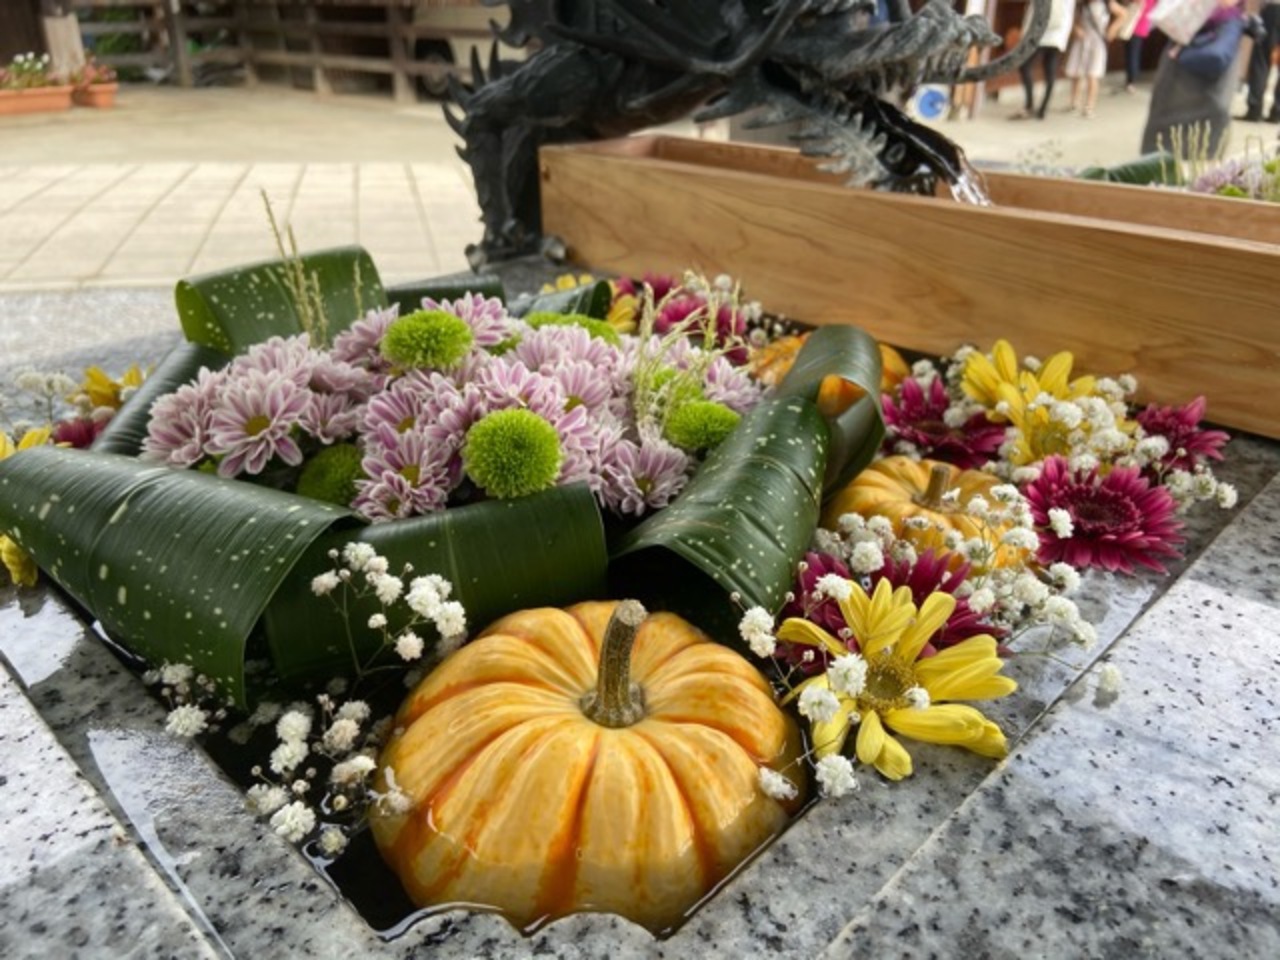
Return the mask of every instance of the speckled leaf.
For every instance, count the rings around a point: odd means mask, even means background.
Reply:
[[[387,287],[386,294],[389,303],[399,304],[401,316],[420,309],[422,299],[428,297],[438,302],[456,299],[469,293],[482,295],[488,298],[496,298],[506,303],[506,294],[501,279],[494,274],[479,274],[469,278],[456,275]]]
[[[883,440],[885,430],[880,407],[881,356],[875,339],[859,328],[845,325],[834,325],[816,329],[808,336],[791,369],[777,388],[779,396],[802,396],[815,401],[822,382],[828,375],[837,375],[861,388],[865,395],[839,417],[826,419],[831,441],[823,487],[827,495],[839,489],[873,460]]]
[[[276,589],[315,538],[349,513],[336,507],[251,484],[223,480],[194,471],[177,471],[110,454],[41,446],[0,461],[0,526],[30,553],[42,569],[100,621],[111,636],[127,649],[152,663],[185,661],[217,681],[222,693],[245,705],[244,658],[247,639]],[[301,632],[294,641],[303,645],[310,639]]]
[[[580,314],[597,319],[606,319],[612,300],[612,291],[608,281],[598,281],[571,290],[550,292],[522,298],[511,305],[511,314],[521,317],[533,312],[545,312],[567,314]]]
[[[285,261],[273,260],[179,281],[174,293],[181,326],[188,340],[234,355],[275,335],[292,336],[303,330],[293,297],[284,279]],[[343,247],[302,255],[303,268],[317,279],[331,335],[351,325],[359,311],[387,305],[387,299],[376,268],[368,253],[361,247]]]
[[[765,400],[746,416],[726,441],[716,448],[672,505],[650,517],[622,538],[613,551],[611,584],[619,595],[637,596],[655,608],[674,609],[722,640],[732,640],[738,614],[728,595],[737,592],[743,605],[777,610],[790,586],[796,565],[809,544],[818,519],[821,482],[827,458],[827,430],[814,402],[800,396]]]
[[[332,604],[311,595],[311,579],[334,566],[327,552],[356,539],[372,544],[396,573],[412,562],[414,576],[436,573],[450,580],[466,610],[472,634],[500,615],[531,606],[557,606],[603,595],[607,560],[600,512],[588,487],[577,484],[514,500],[483,502],[430,515],[351,530],[333,529],[317,540],[285,580],[267,608],[264,621],[273,661],[281,676],[325,679],[350,670],[352,658],[343,622]],[[363,663],[376,651],[381,637],[365,627],[369,616],[381,609],[374,600],[361,600],[351,607],[352,634]],[[388,622],[394,631],[405,625],[405,604],[395,604]],[[430,641],[429,626],[416,631]]]
[[[118,411],[92,445],[92,449],[98,452],[135,456],[141,451],[150,418],[150,408],[156,399],[173,391],[194,378],[202,367],[218,370],[230,360],[229,355],[200,344],[186,343],[175,347]]]

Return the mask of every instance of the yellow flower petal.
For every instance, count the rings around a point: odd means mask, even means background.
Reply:
[[[944,625],[955,609],[957,599],[952,595],[942,591],[936,591],[929,595],[921,606],[915,619],[903,632],[894,650],[894,656],[901,662],[909,664],[915,661],[928,640]]]
[[[858,642],[863,656],[868,658],[896,642],[916,612],[909,586],[894,591],[886,578],[882,578],[877,584],[873,595],[869,598],[860,585],[854,583],[849,596],[838,601],[843,616]]]
[[[24,450],[49,443],[52,437],[52,429],[48,427],[28,429],[17,445],[17,450]]]
[[[1009,382],[1015,382],[1018,371],[1018,363],[1016,354],[1010,342],[1001,338],[994,344],[992,355],[995,369],[1002,380]]]
[[[786,642],[818,647],[823,649],[835,656],[842,656],[849,652],[848,648],[824,629],[809,621],[799,618],[789,618],[777,629],[776,638]]]
[[[7,536],[0,535],[0,560],[8,571],[10,576],[15,584],[30,587],[36,584],[38,576],[38,567],[29,555]]]
[[[852,728],[851,719],[856,709],[853,701],[842,698],[840,711],[829,721],[811,724],[810,731],[815,759],[821,759],[826,756],[841,753]]]
[[[1017,690],[1017,682],[1009,677],[996,675],[1003,664],[999,660],[978,662],[961,669],[928,681],[916,675],[933,701],[968,701],[998,699]]]
[[[886,735],[880,755],[875,764],[876,769],[887,778],[894,781],[899,781],[912,774],[913,767],[912,760],[909,754],[895,738]]]
[[[967,749],[980,755],[1002,760],[1007,755],[1008,749],[1006,738],[999,726],[993,722],[988,720],[985,725],[983,736],[975,742],[966,745]]]
[[[981,712],[972,707],[960,704],[942,704],[920,709],[901,709],[889,711],[885,717],[885,723],[896,732],[923,742],[956,745],[966,745],[980,741],[984,735],[987,721]]]
[[[1068,382],[1073,364],[1073,356],[1070,352],[1064,351],[1054,355],[1044,362],[1037,374],[1037,378],[1041,389],[1057,398],[1067,398]]]
[[[975,635],[938,653],[933,657],[917,661],[914,667],[917,677],[923,680],[940,676],[979,660],[996,658],[997,644],[995,639],[988,635]]]
[[[863,764],[875,764],[884,746],[886,735],[878,714],[873,710],[866,710],[861,712],[861,720],[856,741],[856,756]]]

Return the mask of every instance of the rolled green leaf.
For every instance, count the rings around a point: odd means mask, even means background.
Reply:
[[[201,368],[219,369],[230,361],[228,355],[200,344],[184,343],[175,347],[123,405],[92,445],[93,451],[135,456],[141,451],[143,439],[147,436],[151,405],[160,397],[172,392],[195,377]]]
[[[1159,151],[1143,155],[1134,160],[1109,167],[1094,166],[1081,170],[1078,175],[1080,179],[1135,185],[1149,185],[1153,184],[1176,185],[1183,183],[1180,161],[1172,154]]]
[[[557,291],[521,298],[509,306],[513,316],[522,317],[530,313],[543,312],[567,314],[580,314],[596,319],[607,318],[612,301],[612,290],[607,280],[593,283],[565,291]]]
[[[327,553],[357,539],[370,544],[389,561],[389,571],[398,575],[406,562],[414,566],[410,578],[434,572],[454,584],[453,598],[463,603],[472,635],[505,613],[532,606],[557,606],[604,595],[607,558],[601,517],[593,495],[585,485],[574,485],[512,500],[483,502],[428,515],[351,530],[335,529],[318,538],[282,584],[267,608],[264,623],[274,665],[283,677],[324,679],[352,670],[354,657],[365,664],[377,651],[382,635],[366,627],[370,615],[383,609],[373,598],[356,601],[349,608],[350,642],[342,619],[329,599],[316,598],[311,592],[311,579],[336,565]],[[403,603],[387,610],[389,628],[395,633],[403,628],[408,614]],[[414,628],[427,641],[435,639],[429,626]],[[394,653],[381,662],[395,662]]]
[[[611,582],[617,594],[638,597],[655,608],[675,610],[724,641],[736,636],[733,626],[741,614],[729,595],[737,594],[743,606],[780,607],[816,526],[828,448],[828,432],[814,402],[802,396],[768,398],[746,415],[730,437],[712,452],[692,480],[669,507],[654,514],[621,538],[613,551]]]
[[[273,260],[179,281],[174,292],[181,326],[188,340],[234,355],[274,336],[292,336],[304,331],[299,307],[285,279],[288,266],[284,260]],[[349,326],[366,310],[387,305],[386,294],[373,261],[363,248],[352,246],[305,254],[300,258],[305,274],[315,279],[331,336]]]
[[[148,465],[114,454],[39,446],[0,461],[0,527],[24,548],[50,577],[96,617],[122,646],[152,663],[185,661],[216,681],[222,694],[246,706],[244,663],[247,640],[277,588],[312,543],[335,522],[352,516],[348,510],[248,483],[224,480],[201,473]],[[300,632],[295,642],[306,643],[309,638]]]
[[[454,300],[467,294],[479,294],[506,302],[505,288],[500,278],[492,274],[480,274],[471,279],[460,279],[457,275],[387,287],[386,298],[390,304],[398,304],[402,315],[421,309],[421,302],[426,296],[438,302],[446,300]]]

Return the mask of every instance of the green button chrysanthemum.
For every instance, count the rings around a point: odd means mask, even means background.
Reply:
[[[457,316],[440,310],[422,310],[397,319],[387,330],[380,345],[380,351],[385,358],[401,369],[428,369],[447,370],[461,362],[471,349],[474,337],[470,326]]]
[[[462,452],[464,468],[472,480],[491,497],[506,499],[524,496],[553,486],[559,474],[563,456],[558,435],[554,427],[546,420],[529,410],[511,409],[488,414],[469,429]]]

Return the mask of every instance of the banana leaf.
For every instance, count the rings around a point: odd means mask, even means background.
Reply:
[[[304,331],[299,311],[285,279],[286,261],[274,260],[179,281],[174,294],[181,325],[187,340],[233,355],[275,335],[292,336]],[[363,247],[336,248],[303,255],[300,259],[307,275],[315,277],[332,335],[348,327],[362,310],[385,306],[388,302],[375,265]]]
[[[822,381],[829,375],[836,375],[859,387],[864,395],[838,417],[826,419],[831,439],[823,491],[828,495],[839,489],[871,462],[883,441],[885,430],[880,408],[881,357],[876,340],[859,328],[845,325],[833,325],[816,329],[808,336],[792,367],[776,390],[778,396],[799,396],[816,401]]]
[[[244,663],[247,640],[279,585],[317,537],[351,513],[331,505],[247,483],[224,480],[195,471],[178,471],[111,454],[39,446],[0,462],[0,527],[16,540],[51,578],[95,616],[122,646],[152,663],[187,662],[216,681],[222,693],[243,707],[246,703]],[[303,645],[310,639],[302,632],[293,641]]]
[[[654,514],[622,537],[614,549],[610,581],[617,595],[635,596],[655,608],[676,611],[723,641],[737,635],[733,625],[741,615],[730,596],[736,593],[744,607],[758,605],[774,611],[780,606],[817,523],[829,442],[826,425],[814,402],[801,396],[766,399],[744,417],[732,434],[711,453],[685,489],[669,507]]]
[[[1180,162],[1172,153],[1154,152],[1140,156],[1134,160],[1109,167],[1093,166],[1081,170],[1078,175],[1080,179],[1135,185],[1180,185],[1183,181]]]
[[[360,661],[366,663],[377,650],[382,636],[365,627],[371,614],[382,611],[375,599],[356,600],[350,606],[351,643],[332,603],[312,596],[310,585],[315,576],[335,566],[327,552],[355,539],[369,543],[389,561],[390,571],[398,574],[407,561],[414,567],[410,577],[435,572],[454,584],[453,598],[462,602],[473,634],[499,616],[530,606],[556,606],[604,595],[607,557],[601,515],[588,487],[577,484],[514,500],[482,502],[416,518],[368,526],[357,531],[332,529],[318,539],[285,579],[266,610],[264,622],[273,663],[281,676],[326,679],[352,668],[352,644]],[[389,628],[395,633],[403,628],[408,615],[402,603],[388,611]],[[425,639],[432,639],[430,626],[414,628]]]
[[[392,286],[385,291],[389,304],[399,304],[401,316],[420,309],[422,298],[429,297],[437,301],[454,300],[468,293],[479,294],[506,302],[505,288],[500,278],[492,274],[482,274],[467,278],[455,275]]]
[[[520,298],[509,306],[512,316],[522,317],[530,313],[541,312],[568,314],[580,314],[596,319],[607,318],[612,299],[612,289],[606,280],[564,291],[557,291]]]
[[[111,420],[92,445],[92,449],[98,452],[135,456],[140,452],[147,433],[151,405],[160,397],[172,392],[195,377],[202,366],[218,370],[231,359],[225,354],[201,344],[187,343],[176,346],[139,387]]]

